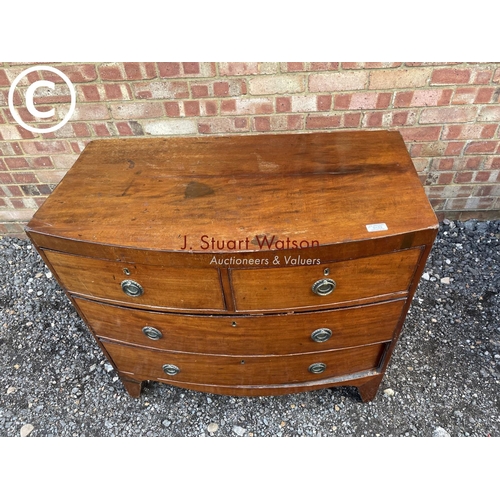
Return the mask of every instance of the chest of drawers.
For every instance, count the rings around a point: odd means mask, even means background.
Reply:
[[[28,224],[27,234],[91,331],[131,396],[139,397],[143,381],[153,380],[189,389],[236,396],[275,395],[342,385],[356,386],[364,402],[374,397],[387,367],[437,231],[437,223],[400,134],[387,131],[216,137],[115,139],[92,141]]]

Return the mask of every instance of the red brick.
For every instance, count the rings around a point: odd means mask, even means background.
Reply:
[[[498,145],[498,141],[471,141],[465,149],[465,154],[483,154],[494,153]]]
[[[431,84],[458,84],[469,83],[471,75],[471,69],[446,68],[440,69],[433,69],[431,80]]]
[[[165,102],[164,104],[166,112],[166,115],[170,117],[179,117],[180,115],[180,110],[178,102],[173,101],[175,102]]]
[[[217,101],[204,101],[200,102],[200,112],[202,116],[212,116],[217,115],[218,111]]]
[[[379,112],[369,112],[367,113],[366,113],[363,119],[362,126],[365,127],[381,127],[383,124],[383,113]]]
[[[317,110],[320,111],[330,111],[330,110],[332,106],[332,96],[330,95],[318,95],[317,98]]]
[[[119,63],[110,63],[108,64],[104,64],[100,65],[98,69],[100,76],[102,80],[124,80],[125,78],[123,71],[122,65]]]
[[[184,62],[182,63],[184,74],[195,74],[200,73],[200,69],[199,64],[198,62]]]
[[[442,123],[465,122],[474,120],[476,116],[476,107],[471,107],[463,108],[459,107],[451,108],[430,108],[424,109],[421,113],[419,122],[422,124],[431,123]]]
[[[304,119],[303,115],[293,114],[286,116],[287,122],[286,127],[287,125],[287,130],[300,130],[304,128]]]
[[[468,170],[476,170],[480,169],[484,159],[484,157],[478,156],[480,157],[476,157],[462,158],[459,162],[457,169]]]
[[[0,184],[3,185],[13,184],[13,179],[10,173],[4,172],[0,172]]]
[[[412,91],[404,91],[402,92],[397,92],[395,96],[394,105],[396,107],[409,107],[411,104],[414,92]]]
[[[0,86],[3,87],[10,87],[11,84],[5,70],[1,69],[0,70]]]
[[[9,185],[9,189],[13,197],[14,196],[23,196],[23,193],[20,187],[18,186],[11,185],[10,187]]]
[[[200,110],[199,101],[184,101],[184,107],[185,115],[188,116],[199,116],[200,114]]]
[[[97,74],[94,64],[79,64],[77,65],[54,65],[54,67],[64,73],[73,84],[78,83],[83,83],[96,80]],[[64,83],[62,79],[54,73],[49,71],[41,71],[41,79],[51,81],[57,83]],[[30,81],[32,77],[34,81],[38,79],[36,72],[30,74]]]
[[[453,179],[454,173],[452,172],[444,172],[439,174],[437,180],[437,184],[442,185],[447,185],[451,183]]]
[[[345,110],[349,109],[350,104],[352,96],[352,94],[339,94],[334,96],[334,109],[345,109]]]
[[[229,100],[225,100],[221,101],[221,113],[234,113],[236,110],[236,102],[233,98]]]
[[[193,99],[194,98],[206,97],[209,95],[208,86],[209,85],[191,85],[191,90]]]
[[[495,91],[495,88],[489,87],[485,87],[487,88],[479,88],[474,103],[478,103],[482,104],[489,103],[492,101],[493,95]]]
[[[255,130],[261,132],[265,131],[269,131],[271,130],[269,117],[254,117],[254,122]]]
[[[33,173],[24,172],[22,173],[14,173],[13,176],[15,182],[19,184],[36,184],[38,183],[38,179],[36,177]]]
[[[37,155],[41,152],[52,153],[64,153],[69,152],[68,144],[67,141],[61,140],[45,140],[41,141],[27,141],[23,142],[23,148],[26,154],[33,155]]]
[[[234,121],[234,126],[240,129],[249,127],[248,126],[248,122],[247,118],[235,118]]]
[[[473,83],[477,85],[484,85],[489,83],[493,74],[492,70],[479,70],[473,73],[473,79],[472,83]]]
[[[468,183],[472,182],[473,172],[457,172],[455,175],[455,182],[458,183]]]
[[[32,165],[36,168],[44,168],[53,167],[53,165],[52,161],[50,157],[45,156],[43,157],[32,158]]]
[[[131,62],[127,63],[124,63],[124,69],[128,80],[138,80],[151,79],[156,77],[156,69],[154,63],[144,63]]]
[[[414,127],[399,129],[405,141],[437,141],[440,136],[442,128],[439,126],[431,126],[427,127]]]
[[[71,123],[71,125],[73,129],[76,136],[77,137],[87,137],[90,135],[88,127],[86,123]]]
[[[104,84],[104,88],[105,94],[107,99],[113,100],[124,99],[130,99],[131,95],[130,88],[128,84]],[[124,91],[123,93],[122,88]]]
[[[81,85],[80,88],[83,94],[85,101],[98,101],[100,100],[100,96],[98,90],[97,85],[93,84],[91,85]]]
[[[474,180],[476,182],[488,182],[492,181],[491,177],[495,175],[494,172],[490,171],[480,171],[475,173]]]
[[[169,62],[165,63],[158,63],[158,67],[159,73],[161,78],[169,78],[173,77],[180,76],[180,63],[176,62]]]
[[[229,86],[228,82],[214,82],[213,87],[214,95],[216,96],[220,96],[224,97],[229,95]]]
[[[344,127],[351,128],[358,128],[360,125],[362,115],[359,111],[358,113],[345,113],[344,116]]]
[[[291,98],[289,97],[276,97],[276,112],[290,112],[291,110]]]
[[[310,65],[310,70],[313,71],[333,71],[338,70],[340,66],[340,62],[311,62]]]
[[[127,122],[116,122],[115,124],[120,136],[132,136],[134,135],[132,130],[130,126]]]
[[[327,116],[309,115],[306,119],[306,129],[316,129],[335,128],[340,126],[341,119],[340,115]]]
[[[454,170],[455,159],[451,158],[440,158],[442,159],[438,159],[437,170],[442,171],[449,171]]]
[[[25,158],[19,157],[20,158],[12,157],[10,158],[5,158],[5,161],[7,165],[10,170],[17,170],[15,169],[22,170],[20,169],[26,170],[30,168],[28,163]]]
[[[393,63],[389,62],[388,63],[380,62],[345,62],[341,64],[343,69],[373,69],[388,68],[399,67],[403,63],[397,62]]]
[[[290,62],[286,63],[286,71],[290,72],[303,71],[304,71],[304,63],[300,62]]]
[[[444,154],[448,156],[457,156],[461,154],[466,143],[464,142],[448,142],[446,146],[446,148]]]
[[[409,125],[408,120],[409,122],[410,112],[408,111],[401,111],[399,112],[393,112],[392,117],[392,125],[395,126],[400,126]]]
[[[111,136],[111,133],[108,128],[107,124],[101,123],[97,123],[99,124],[93,124],[93,128],[96,134],[101,137],[107,136]]]

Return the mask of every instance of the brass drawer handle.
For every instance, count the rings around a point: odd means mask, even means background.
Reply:
[[[164,373],[170,376],[174,376],[178,374],[180,372],[180,368],[175,365],[171,364],[166,364],[162,366]]]
[[[320,328],[312,332],[311,337],[314,342],[318,342],[319,343],[324,342],[330,339],[332,335],[332,331],[330,329],[326,328]]]
[[[320,296],[324,296],[328,295],[334,291],[336,287],[336,282],[331,279],[327,278],[325,279],[321,279],[315,282],[312,287],[312,291],[316,294]]]
[[[144,292],[142,286],[138,283],[132,280],[125,280],[121,282],[121,287],[124,293],[132,297],[137,297],[141,296]]]
[[[161,331],[153,327],[147,326],[143,327],[142,330],[143,334],[152,340],[157,340],[161,339],[163,335],[162,335]]]
[[[310,365],[308,369],[310,373],[315,374],[319,374],[324,372],[326,368],[326,364],[325,363],[317,362],[319,363],[314,363]]]

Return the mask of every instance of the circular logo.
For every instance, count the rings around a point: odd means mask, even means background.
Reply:
[[[27,130],[36,133],[49,133],[57,130],[66,124],[74,112],[76,104],[76,95],[74,87],[72,83],[66,75],[59,70],[50,66],[39,65],[27,69],[20,73],[13,82],[9,90],[8,99],[9,108],[13,116],[17,123]],[[49,128],[37,128],[26,124],[22,119],[17,111],[14,107],[13,102],[14,90],[21,79],[28,74],[39,70],[48,71],[57,74],[67,85],[70,91],[71,100],[70,109],[61,122]],[[33,100],[35,91],[40,87],[47,87],[53,90],[55,87],[55,83],[45,80],[40,80],[31,84],[26,91],[26,106],[29,112],[34,116],[40,118],[49,118],[55,114],[54,108],[48,111],[40,111],[35,108]]]

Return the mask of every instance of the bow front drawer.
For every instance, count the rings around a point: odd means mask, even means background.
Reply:
[[[304,308],[338,304],[400,292],[406,292],[409,288],[421,254],[420,247],[408,250],[321,265],[256,269],[236,269],[231,272],[231,277],[237,311],[245,311]]]
[[[236,354],[240,355],[289,354],[350,347],[391,340],[401,315],[405,300],[400,300],[370,305],[339,309],[332,311],[292,314],[280,314],[253,316],[219,316],[185,315],[137,310],[105,304],[85,299],[74,297],[75,302],[95,334],[99,338],[119,341],[141,346],[178,351],[212,354]]]
[[[145,307],[187,310],[224,310],[224,304],[218,269],[202,268],[179,268],[119,262],[90,258],[45,250],[45,256],[52,266],[59,280],[69,292],[101,299],[130,304],[139,307]]]

